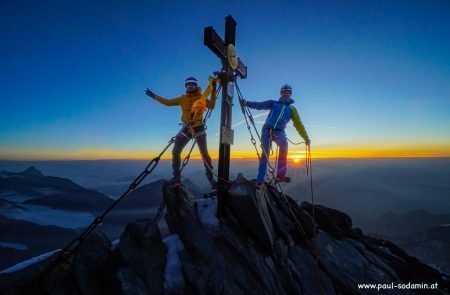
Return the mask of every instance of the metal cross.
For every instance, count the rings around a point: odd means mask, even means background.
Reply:
[[[204,29],[204,44],[220,58],[222,65],[222,69],[219,75],[221,80],[222,94],[220,135],[218,177],[218,199],[217,212],[218,216],[222,215],[227,194],[226,184],[229,179],[230,153],[230,146],[233,142],[234,132],[231,128],[232,116],[232,103],[234,92],[234,85],[233,83],[238,76],[244,80],[247,76],[247,68],[237,56],[236,58],[235,43],[236,23],[232,16],[230,15],[225,17],[225,38],[224,42],[211,26]]]

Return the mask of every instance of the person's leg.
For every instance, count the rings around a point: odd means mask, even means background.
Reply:
[[[217,184],[215,180],[214,181],[214,176],[212,170],[213,170],[211,158],[208,152],[207,145],[207,138],[206,133],[204,133],[196,138],[197,144],[200,152],[203,159],[205,169],[205,173],[209,182],[210,182],[211,186],[216,186]]]
[[[263,129],[261,137],[262,148],[262,152],[261,157],[259,163],[258,173],[256,181],[257,184],[263,184],[267,168],[268,157],[270,152],[270,144],[271,142],[270,133],[268,129]]]
[[[277,134],[275,138],[276,143],[279,147],[278,163],[277,172],[277,176],[285,176],[287,172],[287,161],[288,147],[288,143],[285,134]]]
[[[181,181],[181,174],[180,170],[181,162],[181,153],[183,149],[186,145],[190,139],[190,137],[187,132],[188,131],[180,131],[176,136],[173,149],[172,150],[172,159],[173,179],[176,183],[177,182]]]

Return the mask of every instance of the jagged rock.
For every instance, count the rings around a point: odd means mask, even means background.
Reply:
[[[315,221],[319,226],[323,230],[328,233],[335,238],[338,239],[345,237],[353,237],[354,235],[352,228],[352,221],[350,217],[346,214],[337,210],[318,205],[314,205]],[[301,202],[303,203],[299,206],[306,211],[311,215],[313,208],[311,204],[307,202]]]
[[[254,192],[241,178],[238,184],[233,184],[228,192],[232,195],[226,203],[228,207],[217,226],[211,227],[211,222],[203,224],[204,217],[196,215],[194,199],[182,187],[177,190],[170,186],[164,187],[164,194],[168,203],[167,222],[171,230],[179,235],[187,250],[181,254],[184,271],[191,293],[212,294],[222,293],[245,294],[359,294],[368,293],[368,290],[358,290],[358,283],[396,283],[419,282],[438,283],[442,287],[441,292],[445,293],[449,287],[448,279],[436,273],[430,276],[423,272],[415,277],[400,274],[400,269],[393,260],[395,254],[383,253],[367,240],[360,229],[352,229],[352,221],[345,213],[322,206],[315,208],[315,216],[318,224],[314,225],[311,215],[312,205],[305,203],[300,206],[288,196],[281,195],[268,185],[264,195],[255,195],[259,202],[243,195]],[[273,240],[271,251],[257,233],[265,228],[262,221],[256,222],[250,219],[265,219],[268,215],[270,219]],[[409,294],[404,290],[391,290],[390,294]],[[245,217],[246,207],[252,208]],[[242,208],[238,208],[240,197],[242,201]],[[421,263],[419,269],[425,267]],[[230,277],[230,271],[235,275]],[[297,228],[300,223],[302,229]],[[224,289],[225,284],[229,289]]]
[[[153,294],[163,294],[163,274],[165,269],[167,249],[161,239],[161,235],[158,226],[150,220],[143,219],[128,224],[120,239],[118,249],[125,264],[145,283],[148,293]]]
[[[60,250],[56,250],[23,262],[28,265],[21,269],[20,264],[13,267],[20,269],[9,273],[4,273],[0,274],[0,294],[10,295],[27,294],[45,295],[50,294],[81,294],[74,275],[71,270],[72,260],[72,256],[62,261],[50,272],[44,275],[44,271],[58,259],[61,252]]]
[[[116,273],[116,277],[120,283],[122,291],[124,295],[144,295],[148,294],[147,288],[144,282],[130,269],[126,267],[120,267]]]
[[[102,292],[108,288],[116,288],[108,294],[116,292],[128,294],[319,294],[415,294],[419,290],[396,289],[386,290],[358,289],[358,283],[382,284],[413,283],[439,284],[436,294],[449,294],[450,282],[447,276],[422,263],[394,244],[384,240],[366,237],[360,229],[352,228],[352,221],[345,213],[322,206],[315,206],[315,224],[312,215],[312,205],[307,203],[300,205],[287,195],[280,194],[269,184],[265,190],[255,193],[252,183],[241,177],[228,188],[229,199],[220,220],[215,215],[218,198],[196,199],[182,186],[178,188],[168,185],[163,186],[163,195],[167,205],[166,221],[171,232],[177,235],[177,245],[169,251],[163,243],[159,229],[151,220],[139,220],[128,224],[117,247],[110,250],[109,242],[100,235],[94,235],[84,243],[75,257],[60,266],[44,282],[47,293],[58,294],[74,294]],[[17,276],[15,282],[28,282],[24,284],[18,283],[5,294],[28,294],[23,290],[30,291],[30,279]],[[170,286],[164,276],[176,272],[179,283]],[[0,275],[0,286],[4,286],[4,276]],[[101,276],[92,272],[103,272],[108,268]],[[36,294],[45,294],[36,289]],[[426,294],[430,290],[420,290]],[[175,265],[176,270],[170,270]]]
[[[390,266],[394,269],[401,279],[402,281],[409,282],[421,282],[431,284],[438,283],[440,287],[448,292],[450,291],[450,278],[447,274],[443,274],[431,267],[421,262],[415,257],[409,255],[403,250],[393,243],[388,241],[376,238],[366,237],[366,241],[365,245],[380,257],[389,259]]]
[[[297,271],[300,275],[299,282],[301,286],[302,294],[312,295],[319,294],[336,294],[333,282],[320,267],[315,257],[308,251],[296,245],[291,246],[293,247],[289,247],[289,255]]]
[[[320,230],[317,236],[316,244],[318,248],[320,264],[323,266],[334,282],[338,283],[341,289],[347,292],[356,289],[358,283],[370,282],[376,284],[388,282],[398,282],[399,278],[391,268],[386,263],[380,259],[369,259],[367,256],[374,258],[368,250],[367,252],[362,244],[355,245],[356,242],[346,239],[335,239],[325,232]],[[403,294],[402,291],[398,291],[398,294]]]
[[[271,201],[271,205],[269,208],[275,221],[274,226],[280,231],[278,234],[283,236],[286,231],[289,235],[285,239],[287,240],[292,239],[304,248],[308,247],[308,242],[314,237],[315,233],[316,227],[312,218],[305,210],[301,209],[295,201],[287,195],[281,194],[272,186],[267,185],[267,195]]]
[[[274,230],[268,208],[268,199],[266,190],[257,190],[254,184],[241,178],[237,178],[239,179],[230,186],[226,204],[238,221],[240,226],[246,229],[249,234],[254,236],[267,250],[273,250]]]
[[[170,186],[165,187],[164,196],[167,197],[168,211],[166,218],[171,230],[179,235],[186,247],[186,251],[181,255],[184,269],[192,293],[209,294],[227,293],[234,294],[302,294],[305,283],[304,275],[299,272],[289,254],[295,253],[283,239],[277,238],[273,228],[273,240],[270,252],[255,232],[265,229],[262,222],[249,222],[236,229],[236,223],[258,218],[268,218],[271,223],[271,217],[276,210],[272,204],[270,192],[265,192],[266,196],[259,195],[254,198],[262,198],[262,203],[247,199],[244,195],[246,191],[254,192],[249,184],[242,181],[230,189],[230,194],[237,194],[233,201],[227,200],[227,204],[234,202],[238,204],[239,197],[243,199],[243,208],[249,206],[252,210],[246,218],[243,216],[235,217],[235,211],[227,210],[227,218],[221,220],[220,228],[211,229],[210,224],[202,224],[203,217],[197,218],[194,201],[187,191],[182,188],[176,189]],[[323,280],[329,295],[335,293],[330,280],[325,278],[322,271]],[[277,224],[276,228],[284,228],[286,224]],[[290,220],[285,221],[293,230],[293,226]],[[288,235],[289,230],[285,229],[283,235]],[[244,210],[240,210],[238,214],[243,214]],[[297,262],[301,256],[296,255]]]
[[[76,279],[81,294],[120,294],[119,284],[116,279],[113,270],[115,268],[114,261],[112,258],[110,248],[110,242],[104,234],[98,231],[94,231],[80,247],[73,259],[72,266],[73,273]]]

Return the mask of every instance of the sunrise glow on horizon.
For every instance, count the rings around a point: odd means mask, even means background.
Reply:
[[[412,148],[408,147],[380,148],[379,149],[366,147],[352,148],[329,148],[331,147],[314,149],[312,146],[311,153],[312,159],[355,158],[423,158],[450,157],[450,145],[445,146],[425,146]],[[96,149],[83,149],[85,150],[62,151],[53,150],[53,151],[44,150],[31,152],[26,150],[16,150],[3,153],[4,157],[0,160],[13,160],[22,161],[31,160],[35,161],[58,160],[107,160],[111,159],[138,160],[152,159],[158,155],[158,153],[143,151],[128,151],[108,149],[104,149],[100,150]],[[257,159],[255,150],[235,152],[232,148],[231,155],[231,159],[242,160],[248,160]],[[306,151],[302,149],[294,149],[289,151],[288,159],[296,163],[303,161],[306,157]],[[197,160],[201,159],[200,155],[196,147],[189,158]],[[212,159],[218,160],[218,153],[211,149],[210,154]],[[170,150],[163,155],[161,159],[171,159],[171,155]],[[184,158],[187,154],[186,150],[182,155]],[[271,156],[275,157],[276,149]]]

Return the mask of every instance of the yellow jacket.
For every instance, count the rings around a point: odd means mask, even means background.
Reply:
[[[161,103],[167,106],[180,106],[182,111],[181,121],[184,123],[190,122],[191,127],[195,127],[203,124],[203,112],[193,112],[192,109],[194,103],[202,99],[202,95],[206,102],[206,107],[212,110],[215,106],[216,100],[216,90],[210,84],[205,91],[203,95],[199,86],[194,93],[186,93],[179,97],[171,99],[167,99],[162,97],[158,95],[155,95],[155,99]],[[205,98],[211,93],[210,100]]]

